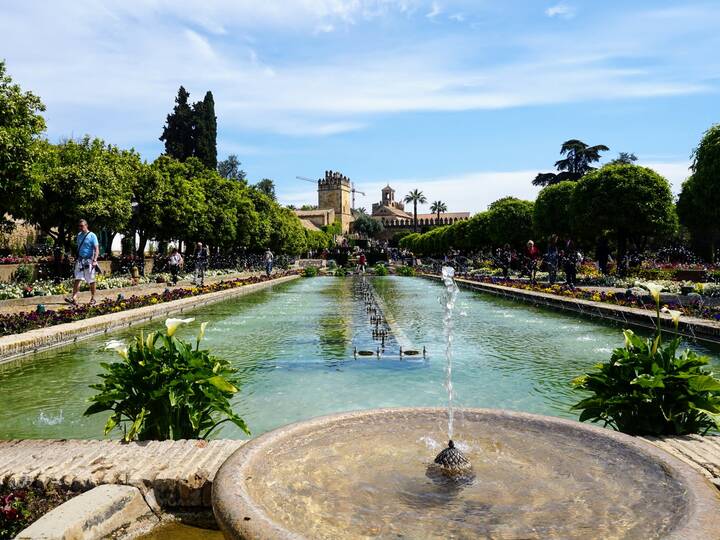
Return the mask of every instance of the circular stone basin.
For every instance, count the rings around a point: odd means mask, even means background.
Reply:
[[[381,409],[328,416],[284,427],[254,439],[235,452],[218,471],[213,484],[213,506],[218,523],[227,538],[304,538],[313,539],[372,538],[615,539],[704,539],[720,537],[720,502],[716,488],[686,464],[646,442],[619,433],[573,421],[501,410],[466,409],[456,412],[453,440],[472,463],[474,473],[459,482],[436,472],[431,465],[434,457],[447,443],[447,411],[443,409]]]

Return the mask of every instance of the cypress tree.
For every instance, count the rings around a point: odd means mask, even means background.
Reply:
[[[176,104],[172,113],[168,114],[165,126],[160,140],[165,142],[165,153],[174,158],[183,161],[194,154],[193,134],[194,114],[188,102],[190,94],[185,90],[183,86],[180,86],[175,102]]]
[[[217,120],[214,109],[214,101],[212,93],[208,90],[202,102],[195,103],[193,107],[193,113],[195,129],[194,130],[194,154],[207,168],[216,169],[217,165],[217,147],[216,143],[217,133]]]

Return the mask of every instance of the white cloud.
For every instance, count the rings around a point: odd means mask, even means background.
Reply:
[[[179,85],[184,84],[195,97],[212,88],[222,127],[298,135],[330,135],[364,128],[376,115],[423,111],[458,111],[687,94],[709,91],[717,65],[706,53],[713,45],[699,46],[685,36],[717,24],[719,15],[692,10],[674,13],[672,26],[664,13],[628,22],[625,16],[599,21],[591,39],[585,39],[587,28],[546,34],[488,35],[467,34],[406,40],[387,49],[368,40],[297,57],[277,55],[277,49],[290,49],[307,35],[381,17],[390,13],[429,15],[452,4],[416,0],[225,0],[216,2],[155,0],[131,3],[116,1],[99,4],[87,0],[13,3],[0,17],[0,46],[13,76],[24,86],[40,94],[47,105],[50,129],[98,132],[96,118],[103,118],[115,131],[126,132],[130,141],[149,138],[145,126],[161,125]],[[522,54],[513,54],[511,61],[479,60],[468,51],[503,51],[500,43]],[[647,62],[648,50],[658,53]],[[334,38],[320,34],[317,40]],[[286,41],[276,43],[278,34]],[[264,31],[276,32],[267,38]]]
[[[561,3],[550,7],[545,10],[545,14],[549,17],[558,17],[562,18],[569,19],[574,17],[576,12],[575,8],[566,4]]]
[[[430,19],[434,19],[436,17],[441,14],[442,10],[438,2],[432,2],[430,10],[426,15],[426,17]]]

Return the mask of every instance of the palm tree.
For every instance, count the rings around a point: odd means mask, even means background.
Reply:
[[[437,218],[436,223],[439,223],[441,213],[447,212],[447,205],[443,202],[438,200],[433,202],[431,206],[431,212],[436,214]]]
[[[363,215],[367,215],[367,211],[365,207],[360,207],[355,210],[358,214]]]
[[[588,172],[595,169],[591,164],[600,160],[600,152],[609,151],[608,147],[604,145],[589,146],[585,143],[576,139],[571,139],[562,144],[560,153],[564,158],[556,162],[555,166],[559,173],[539,173],[533,181],[533,185],[537,185],[544,186],[554,184],[566,180],[576,181]]]
[[[405,196],[404,201],[406,203],[413,203],[414,211],[413,230],[417,233],[417,207],[418,203],[424,204],[428,201],[422,191],[416,189],[413,190]]]

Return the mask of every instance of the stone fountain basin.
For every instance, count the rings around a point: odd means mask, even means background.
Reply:
[[[473,464],[474,480],[460,482],[432,474],[430,465],[435,455],[447,442],[447,410],[435,408],[375,409],[337,414],[289,425],[254,439],[232,454],[219,470],[213,484],[213,507],[218,523],[227,539],[374,538],[421,538],[576,539],[595,538],[639,539],[662,538],[682,540],[720,538],[720,499],[717,489],[691,467],[643,440],[579,422],[517,412],[483,409],[464,409],[455,413],[454,440]]]

